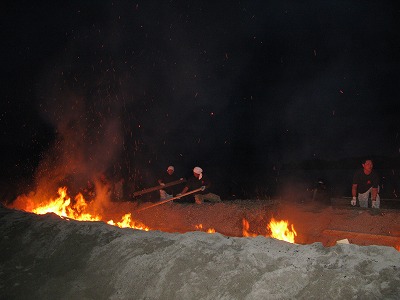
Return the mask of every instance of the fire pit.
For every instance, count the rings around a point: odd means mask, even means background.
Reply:
[[[206,203],[202,205],[184,204],[170,202],[144,210],[139,209],[148,205],[131,202],[112,202],[106,197],[99,197],[88,203],[80,193],[72,199],[68,194],[66,188],[60,188],[56,197],[44,200],[34,194],[20,196],[10,207],[39,214],[54,213],[61,217],[84,221],[102,221],[114,226],[131,228],[143,230],[157,230],[182,233],[192,231],[203,231],[211,233],[217,232],[227,236],[240,237],[252,237],[259,236],[272,237],[292,243],[303,244],[309,244],[320,242],[327,247],[335,245],[338,240],[345,240],[350,243],[361,245],[382,245],[394,247],[400,251],[400,217],[397,211],[388,209],[374,210],[355,208],[347,206],[333,206],[313,201],[299,203],[287,200],[247,200],[225,201],[218,203]]]

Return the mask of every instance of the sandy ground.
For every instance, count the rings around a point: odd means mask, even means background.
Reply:
[[[398,247],[400,251],[400,211],[395,209],[364,209],[347,205],[330,205],[313,201],[292,203],[279,200],[246,200],[239,201],[216,203],[206,203],[202,205],[184,204],[165,204],[136,213],[130,208],[126,209],[133,211],[133,216],[152,228],[170,232],[183,232],[195,230],[200,223],[204,231],[212,227],[217,232],[225,235],[239,237],[243,236],[243,219],[247,220],[250,226],[249,231],[254,234],[268,235],[267,226],[271,219],[284,220],[293,225],[297,233],[295,242],[301,244],[309,244],[320,241],[325,247],[335,245],[336,241],[347,238],[350,243],[361,245],[382,245]]]
[[[7,299],[351,299],[398,299],[400,294],[400,253],[392,247],[382,246],[360,246],[352,244],[340,244],[329,247],[323,246],[332,243],[332,235],[326,234],[325,230],[362,231],[366,234],[386,236],[398,232],[399,220],[398,212],[386,211],[373,212],[366,210],[344,208],[340,209],[312,204],[288,204],[271,201],[238,201],[238,202],[197,205],[171,204],[132,214],[150,225],[170,232],[123,229],[100,222],[83,222],[62,219],[53,214],[37,215],[0,207],[0,299]],[[299,233],[300,243],[322,240],[311,244],[293,244],[262,236],[266,231],[265,227],[271,216],[288,219]],[[247,219],[250,225],[249,231],[260,233],[257,237],[241,237],[243,217]],[[201,223],[204,228],[213,227],[219,233],[211,234],[192,230]],[[128,209],[133,204],[125,203],[113,208]]]

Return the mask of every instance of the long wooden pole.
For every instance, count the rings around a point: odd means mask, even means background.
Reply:
[[[181,179],[168,183],[167,183],[164,185],[160,185],[153,187],[141,190],[133,193],[134,198],[135,197],[138,196],[155,191],[171,186],[186,182],[186,180],[182,178]]]
[[[177,196],[170,198],[167,199],[153,204],[149,206],[145,207],[135,210],[135,212],[139,212],[156,206],[169,202],[174,200],[179,199],[188,195],[193,194],[200,191],[204,191],[204,187],[203,187],[196,189],[186,193],[179,196]]]

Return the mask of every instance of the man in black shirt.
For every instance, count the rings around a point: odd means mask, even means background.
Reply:
[[[351,205],[356,206],[357,195],[360,207],[368,208],[368,203],[369,197],[371,194],[371,204],[372,208],[380,208],[379,186],[380,181],[377,173],[373,169],[373,163],[371,159],[367,159],[362,162],[363,169],[356,171],[353,178],[352,191],[352,196]]]
[[[201,204],[205,201],[214,202],[220,202],[221,198],[217,195],[209,192],[205,192],[205,190],[210,189],[211,183],[207,176],[203,174],[203,170],[199,167],[195,167],[193,170],[193,176],[188,179],[185,186],[180,194],[184,194],[188,192],[199,188],[204,187],[204,191],[200,191],[194,195],[194,202],[197,204]]]
[[[163,185],[179,180],[177,176],[174,172],[174,166],[169,166],[167,169],[167,173],[162,175],[160,179],[158,179],[158,184]],[[160,200],[165,200],[171,198],[175,195],[176,195],[176,186],[170,186],[160,190]]]

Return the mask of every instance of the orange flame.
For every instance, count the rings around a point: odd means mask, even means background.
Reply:
[[[54,213],[62,217],[66,217],[77,220],[82,221],[98,221],[102,219],[98,216],[89,214],[85,212],[87,205],[82,195],[80,194],[77,195],[75,204],[71,204],[71,199],[67,195],[67,187],[62,187],[58,189],[58,193],[59,197],[53,200],[52,199],[47,202],[36,207],[32,209],[32,212],[38,214]]]
[[[269,235],[264,235],[267,237],[269,236],[277,239],[292,243],[294,243],[294,237],[297,236],[297,232],[294,229],[293,223],[291,226],[291,231],[288,227],[288,221],[276,221],[273,217],[270,222],[267,226],[267,229],[272,233]],[[243,218],[242,222],[243,226],[242,233],[243,237],[255,237],[258,235],[250,232],[250,225],[248,221],[244,218]]]
[[[293,243],[294,243],[294,237],[298,235],[297,234],[292,223],[291,227],[291,231],[288,227],[288,221],[280,220],[282,221],[276,221],[273,217],[267,227],[271,232],[271,237],[288,242]]]
[[[242,222],[243,228],[242,233],[243,237],[255,237],[258,235],[256,234],[250,233],[249,231],[250,225],[248,221],[244,218],[243,218]]]
[[[195,225],[195,227],[197,230],[201,230],[202,232],[203,228],[203,225],[201,224],[197,225]],[[216,232],[214,228],[210,228],[205,232],[210,233],[214,233]]]
[[[103,216],[88,212],[88,204],[81,193],[76,196],[73,204],[70,198],[67,194],[67,187],[60,187],[58,190],[58,198],[36,204],[29,197],[24,199],[26,206],[25,210],[38,214],[54,213],[61,217],[64,217],[80,221],[103,221]],[[122,216],[119,222],[112,220],[107,221],[108,224],[124,228],[130,228],[148,231],[150,229],[141,222],[132,220],[132,215],[129,213]]]
[[[59,197],[54,200],[51,199],[51,200],[46,203],[44,203],[38,207],[33,208],[32,211],[33,213],[38,214],[54,213],[62,217],[68,217],[67,211],[67,207],[69,206],[71,201],[69,197],[67,197],[66,188],[64,187],[58,189],[58,193]]]
[[[133,228],[146,231],[150,231],[148,230],[150,229],[140,222],[136,221],[136,222],[132,220],[132,218],[131,213],[126,213],[122,218],[120,222],[114,223],[114,221],[112,220],[108,221],[107,223],[111,225],[117,226],[121,228]]]

